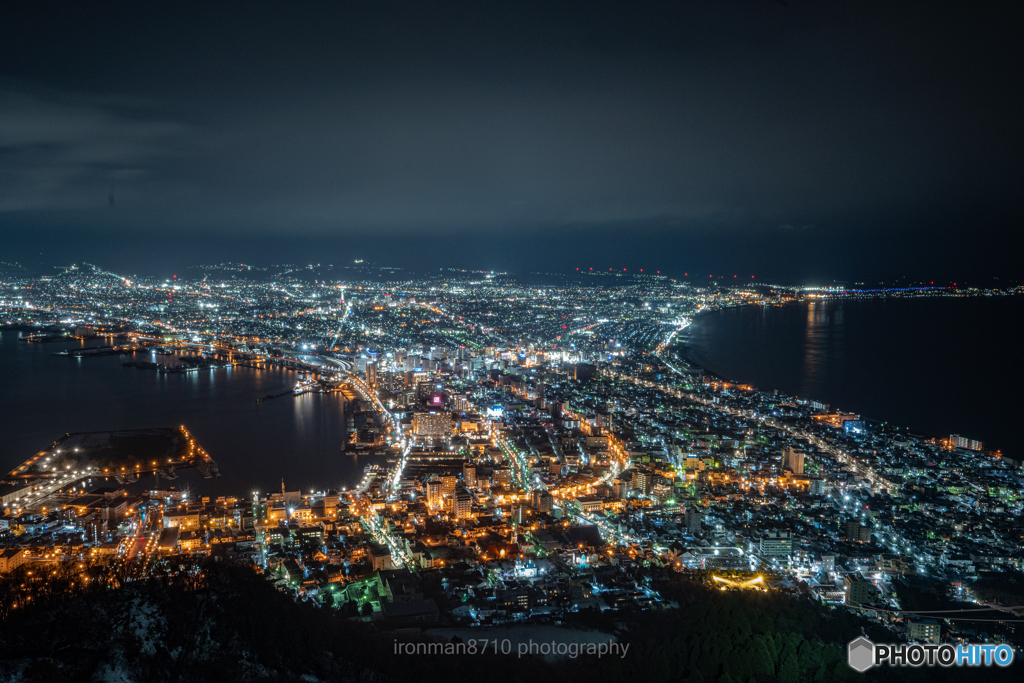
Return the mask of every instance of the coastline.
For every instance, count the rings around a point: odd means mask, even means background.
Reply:
[[[843,410],[861,415],[864,421],[898,426],[915,434],[946,437],[953,433],[969,435],[1005,452],[1015,450],[1011,430],[999,423],[1011,424],[1009,387],[1024,376],[1024,369],[1012,353],[1011,342],[998,334],[976,335],[970,331],[993,319],[1013,319],[1023,299],[1009,295],[994,297],[942,297],[883,297],[810,299],[773,306],[742,304],[702,311],[693,316],[690,326],[674,340],[671,350],[687,363],[715,380],[752,386],[764,394],[773,392],[830,405],[830,410]],[[939,372],[928,369],[923,357],[932,358]],[[963,321],[959,326],[946,325],[945,320]],[[812,316],[810,306],[819,307]],[[926,402],[934,396],[934,406]]]
[[[4,330],[0,351],[0,363],[10,390],[20,397],[10,405],[9,418],[20,430],[0,448],[0,459],[8,471],[66,432],[109,431],[186,426],[218,463],[222,477],[208,480],[183,472],[176,483],[180,488],[188,483],[196,494],[213,496],[231,494],[241,490],[279,486],[282,475],[305,488],[339,488],[357,485],[366,464],[385,462],[385,455],[339,455],[340,438],[334,417],[341,401],[334,394],[304,394],[293,399],[256,403],[253,399],[272,393],[292,391],[296,377],[291,370],[238,367],[187,373],[160,373],[122,366],[122,360],[115,355],[72,359],[52,355],[53,351],[80,343],[75,340],[53,344],[27,344],[15,338],[16,330]],[[111,413],[105,406],[122,397],[131,397],[130,404]],[[277,453],[290,453],[283,459]]]

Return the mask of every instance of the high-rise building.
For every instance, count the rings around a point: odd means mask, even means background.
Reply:
[[[871,527],[863,525],[858,519],[851,519],[846,522],[845,529],[845,534],[848,541],[866,543],[870,542],[871,538]]]
[[[800,475],[804,474],[804,453],[790,447],[784,452],[783,459],[783,464],[784,468],[790,470],[793,474]]]
[[[496,485],[506,486],[511,483],[511,470],[507,467],[501,466],[503,467],[495,467],[493,471],[493,479]]]
[[[396,390],[394,373],[386,370],[377,370],[376,377],[379,389],[388,393],[391,393]]]
[[[476,468],[474,464],[470,462],[463,463],[463,481],[466,486],[470,488],[476,488]]]
[[[553,496],[546,491],[534,491],[533,496],[533,508],[539,513],[549,513],[553,508]]]
[[[441,476],[442,488],[442,495],[449,498],[452,497],[456,489],[458,482],[457,477],[452,475]]]
[[[443,501],[442,481],[433,476],[427,483],[427,500],[429,508],[441,508]]]
[[[366,384],[371,388],[376,388],[378,383],[377,372],[377,366],[376,362],[367,363],[366,370]]]
[[[429,379],[427,375],[419,373],[415,373],[415,388],[417,401],[425,401],[434,395],[437,385],[437,383]]]
[[[671,485],[663,483],[659,483],[654,485],[651,493],[652,497],[660,503],[665,504],[668,500],[673,500],[675,495],[673,487]]]
[[[455,519],[466,519],[472,517],[472,496],[464,487],[460,486],[454,491],[453,508],[453,515]]]
[[[412,426],[413,432],[416,436],[435,437],[447,437],[451,435],[452,431],[452,422],[451,417],[448,413],[442,412],[434,412],[424,413],[416,413],[413,417]]]
[[[864,604],[870,602],[872,597],[874,587],[872,583],[856,576],[846,576],[844,579],[846,604]]]
[[[633,474],[632,486],[642,494],[647,495],[650,493],[653,486],[653,477],[651,473],[640,470],[636,470]]]
[[[703,519],[703,515],[699,510],[689,507],[685,511],[685,522],[688,533],[695,534],[700,533]]]

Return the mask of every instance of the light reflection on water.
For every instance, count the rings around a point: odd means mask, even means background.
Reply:
[[[887,299],[806,302],[778,307],[748,306],[699,315],[680,337],[687,344],[690,359],[724,378],[827,403],[834,409],[855,412],[869,419],[892,422],[928,436],[945,436],[953,432],[980,439],[1010,455],[1021,454],[1015,431],[1019,401],[1014,388],[1024,383],[1024,355],[1018,352],[1016,338],[999,326],[1004,322],[1024,319],[1024,296],[1003,297]]]
[[[827,302],[817,302],[813,301],[807,304],[803,358],[804,362],[803,380],[800,386],[800,393],[808,395],[814,393],[826,380],[832,364],[842,363],[843,311],[841,307],[829,306]]]
[[[298,373],[277,367],[262,370],[240,367],[175,374],[121,366],[122,356],[75,359],[51,355],[72,344],[22,343],[19,333],[4,332],[0,344],[0,375],[5,379],[2,395],[3,437],[0,441],[0,467],[6,472],[66,432],[110,430],[185,425],[218,463],[223,477],[208,481],[185,475],[174,484],[183,485],[187,480],[198,495],[244,494],[253,490],[278,490],[283,476],[290,489],[335,488],[355,485],[367,464],[384,462],[382,458],[341,455],[342,426],[341,397],[336,394],[287,395],[258,403],[255,399],[292,389]],[[167,364],[172,358],[158,355],[154,360]],[[139,354],[133,359],[151,361],[151,356]]]

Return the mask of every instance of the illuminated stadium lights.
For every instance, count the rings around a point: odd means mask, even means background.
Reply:
[[[710,578],[722,584],[722,590],[727,586],[742,589],[768,590],[764,586],[764,577],[759,575],[752,579],[745,581],[735,581],[715,575]]]

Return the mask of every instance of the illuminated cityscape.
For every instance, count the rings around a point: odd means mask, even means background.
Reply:
[[[577,610],[655,609],[669,605],[637,569],[703,576],[720,590],[802,591],[898,630],[910,622],[893,583],[923,574],[960,587],[973,578],[1021,570],[1019,462],[963,437],[922,438],[810,400],[723,381],[680,359],[672,339],[701,311],[740,305],[774,306],[809,296],[806,292],[761,284],[725,287],[636,273],[587,274],[566,285],[530,286],[501,273],[448,271],[420,279],[380,279],[370,266],[285,266],[249,279],[223,279],[223,272],[250,272],[250,266],[227,264],[164,280],[124,277],[84,263],[47,278],[4,281],[0,315],[27,345],[79,340],[66,355],[118,354],[126,366],[163,374],[284,367],[295,376],[291,395],[338,392],[346,398],[336,419],[346,424],[339,457],[378,456],[359,481],[339,490],[291,490],[287,487],[195,498],[173,484],[178,468],[197,468],[206,479],[220,475],[216,459],[182,425],[176,429],[66,435],[6,475],[3,502],[4,571],[88,562],[90,568],[114,565],[136,578],[166,571],[170,558],[226,557],[250,566],[288,596],[395,626],[410,625],[549,624]],[[443,601],[423,594],[420,576],[475,575],[474,583],[452,582]],[[955,297],[1010,293],[926,287],[913,295]],[[867,296],[854,290],[829,292],[832,297]]]
[[[1024,451],[1019,422],[1024,365],[1015,324],[1024,318],[1024,150],[1020,31],[1007,7],[966,3],[778,0],[612,3],[198,3],[7,1],[0,16],[0,683],[543,683],[920,683],[1020,681],[1024,643]]]

